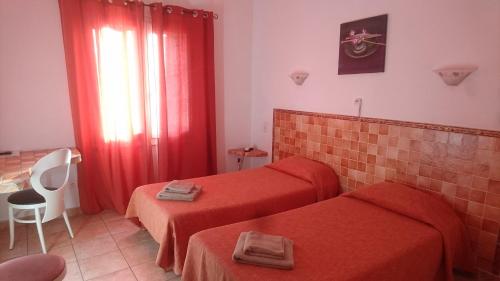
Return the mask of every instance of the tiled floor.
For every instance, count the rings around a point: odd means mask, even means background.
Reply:
[[[46,244],[49,253],[58,254],[66,259],[67,272],[65,280],[74,281],[91,280],[95,281],[116,280],[124,281],[135,280],[140,281],[144,280],[153,281],[177,281],[181,279],[171,272],[167,272],[155,265],[155,258],[159,246],[146,231],[138,227],[115,213],[106,211],[98,215],[89,216],[83,215],[74,216],[69,219],[75,236],[74,240],[69,238],[63,220],[59,219],[49,222],[43,225]],[[34,225],[24,225],[16,223],[16,244],[13,250],[8,250],[9,236],[8,229],[4,223],[0,228],[0,262],[17,257],[41,252],[37,233]]]

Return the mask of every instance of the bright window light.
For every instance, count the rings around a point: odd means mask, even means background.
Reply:
[[[160,94],[159,83],[159,60],[158,39],[158,35],[154,33],[149,32],[147,36],[147,59],[146,63],[147,65],[146,69],[147,73],[147,84],[146,82],[149,98],[149,106],[151,122],[151,130],[152,138],[159,138],[160,122],[159,118],[160,114],[160,103],[159,98]]]
[[[131,140],[133,136],[144,132],[142,117],[143,112],[140,94],[139,62],[136,33],[133,31],[120,31],[109,27],[105,27],[97,31],[93,31],[94,46],[97,68],[100,97],[100,109],[103,134],[105,142],[116,141],[126,142]]]

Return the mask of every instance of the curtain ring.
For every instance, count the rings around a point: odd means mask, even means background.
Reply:
[[[193,11],[192,14],[195,19],[198,15],[198,12],[197,11]]]
[[[172,7],[166,7],[166,11],[168,14],[172,14],[173,10]]]
[[[203,13],[203,18],[206,18],[204,19],[208,18],[208,13],[204,12],[206,13]]]

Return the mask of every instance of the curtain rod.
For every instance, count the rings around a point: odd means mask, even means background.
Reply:
[[[199,11],[183,8],[182,13],[190,14],[194,16],[197,16],[198,12]],[[166,8],[167,13],[171,14],[173,11],[172,7],[168,6],[161,6]],[[215,13],[213,13],[213,18],[217,20],[218,19],[218,15]],[[208,12],[203,12],[203,16],[206,17],[208,16]],[[148,4],[144,4],[145,6],[152,7],[153,5]]]
[[[195,10],[194,10],[183,8],[182,12],[188,14],[190,14],[194,16],[197,16],[198,12]],[[168,6],[163,6],[161,7],[165,7],[167,11],[169,14],[173,12],[173,11],[172,7]],[[214,13],[213,14],[213,19],[217,20],[219,18],[218,14]],[[143,3],[144,6],[153,7],[153,5],[151,4],[147,4]],[[206,17],[208,16],[208,12],[203,12],[203,16]]]
[[[198,11],[189,9],[183,8],[182,13],[190,14],[196,17],[198,15]],[[163,7],[161,8],[166,7],[167,13],[171,14],[173,11],[172,7],[171,7],[167,5],[165,6],[161,6]],[[143,1],[137,0],[145,6],[150,7],[154,7],[154,5],[152,4],[148,4],[141,2]],[[214,13],[213,14],[213,19],[217,20],[219,18],[218,14]],[[123,2],[126,6],[127,4],[127,2],[134,2],[134,0],[126,0]],[[208,16],[208,12],[203,12],[203,16],[206,17]],[[112,3],[114,1],[112,0],[106,0],[110,3]]]

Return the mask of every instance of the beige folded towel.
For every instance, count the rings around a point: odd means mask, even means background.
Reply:
[[[187,194],[179,193],[175,193],[163,191],[160,191],[157,195],[157,199],[162,200],[183,201],[194,201],[200,192],[201,192],[202,188],[201,186],[196,185],[191,192]]]
[[[195,186],[195,184],[191,182],[174,180],[169,183],[165,186],[164,191],[173,193],[188,194],[192,191]]]
[[[278,259],[284,259],[285,255],[284,242],[284,238],[281,236],[269,235],[253,231],[247,233],[244,245],[244,253],[247,255]]]
[[[239,263],[275,268],[288,270],[293,269],[294,265],[293,252],[293,241],[283,237],[285,250],[285,255],[284,259],[266,258],[265,257],[246,255],[244,252],[244,245],[246,238],[247,232],[242,232],[239,237],[233,255],[233,260]]]

